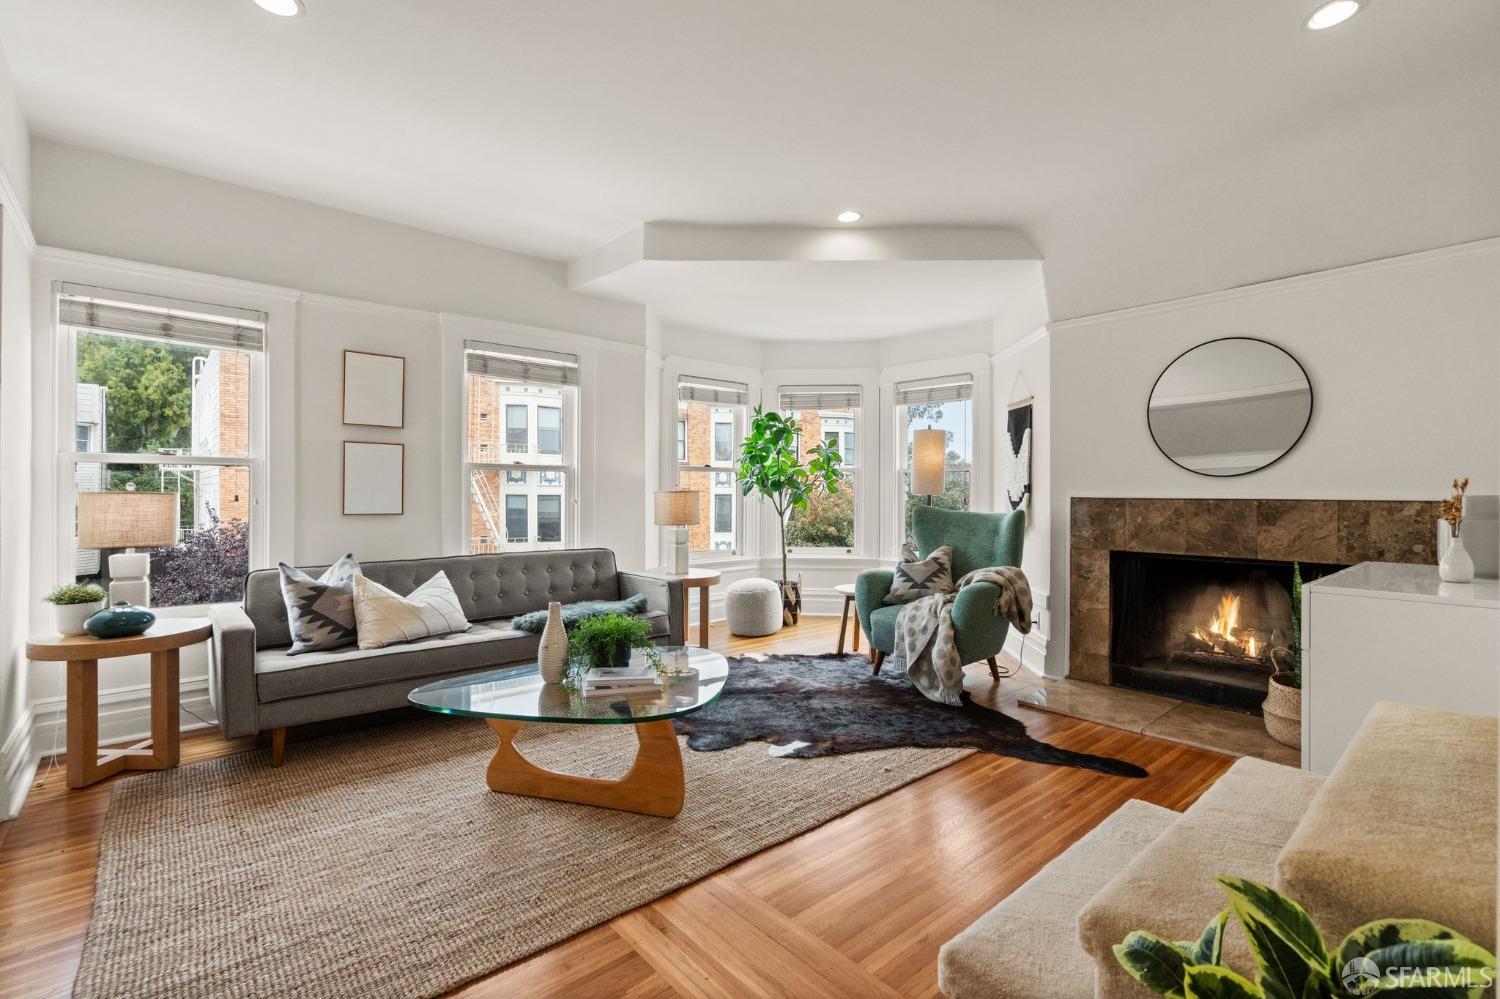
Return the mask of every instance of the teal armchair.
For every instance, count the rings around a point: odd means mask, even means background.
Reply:
[[[948,510],[921,505],[913,510],[913,527],[920,559],[946,544],[954,549],[954,582],[977,567],[1020,566],[1026,525],[1024,511],[1000,514]],[[961,589],[953,605],[952,618],[958,650],[965,664],[987,660],[996,679],[1000,674],[994,656],[1003,648],[1010,624],[995,611],[1000,591],[991,583],[973,583]],[[895,649],[895,621],[904,604],[885,605],[884,600],[893,583],[893,570],[866,570],[857,576],[855,601],[860,624],[868,638],[875,674],[887,654]]]

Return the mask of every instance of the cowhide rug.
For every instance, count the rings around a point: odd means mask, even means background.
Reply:
[[[678,732],[688,736],[688,748],[702,752],[721,750],[752,741],[764,741],[783,748],[776,755],[804,758],[896,747],[971,747],[979,751],[1036,762],[1093,769],[1113,776],[1146,777],[1145,769],[1117,759],[1067,751],[1030,738],[1022,721],[974,703],[966,692],[960,708],[938,704],[922,696],[903,674],[891,671],[872,676],[868,659],[860,655],[780,655],[765,657],[730,657],[729,679],[718,700],[699,711],[673,720]]]

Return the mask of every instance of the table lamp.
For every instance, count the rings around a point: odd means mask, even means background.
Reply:
[[[911,492],[915,495],[927,496],[929,506],[932,496],[943,493],[946,461],[946,431],[939,429],[924,429],[913,431],[913,466]]]
[[[83,549],[122,549],[126,551],[109,556],[110,603],[125,602],[145,607],[150,603],[149,569],[150,559],[148,553],[137,553],[133,549],[173,547],[177,542],[179,496],[175,493],[151,493],[131,491],[83,492],[78,494],[78,548]]]
[[[674,574],[685,575],[689,569],[689,541],[687,527],[698,524],[701,518],[699,493],[688,488],[656,491],[654,505],[656,525],[673,527],[671,534],[671,556],[668,567]]]

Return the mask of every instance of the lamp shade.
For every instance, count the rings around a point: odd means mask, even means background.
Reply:
[[[685,526],[698,524],[701,518],[699,494],[695,490],[681,489],[656,491],[654,500],[655,523],[662,526]]]
[[[174,546],[177,542],[179,496],[175,493],[121,492],[82,492],[78,494],[78,546],[82,549],[153,548]]]
[[[911,492],[915,495],[938,495],[944,491],[944,472],[946,460],[946,432],[939,429],[926,429],[913,431],[913,466]]]

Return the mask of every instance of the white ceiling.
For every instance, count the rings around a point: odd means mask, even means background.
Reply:
[[[1315,34],[1299,27],[1314,0],[1154,2],[1107,0],[763,0],[739,3],[680,0],[307,0],[307,17],[278,20],[246,0],[8,0],[0,5],[0,36],[33,131],[61,140],[506,248],[571,260],[647,220],[826,226],[839,209],[858,206],[872,225],[1005,225],[1029,234],[1045,255],[1055,318],[1500,232],[1493,168],[1500,6],[1492,0],[1378,0],[1345,26]],[[1315,174],[1345,156],[1336,185]]]

